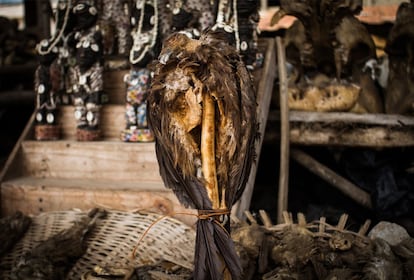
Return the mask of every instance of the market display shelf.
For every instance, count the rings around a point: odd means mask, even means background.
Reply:
[[[298,145],[335,146],[361,147],[382,148],[405,147],[410,147],[414,146],[414,117],[407,115],[385,114],[361,114],[346,112],[317,112],[289,111],[289,121],[290,125],[289,134],[290,143]],[[268,119],[269,122],[274,128],[280,124],[280,111],[270,111]],[[274,129],[266,135],[270,139],[280,139],[280,133],[278,129]]]

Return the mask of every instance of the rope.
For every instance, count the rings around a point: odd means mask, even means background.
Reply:
[[[153,226],[154,226],[160,222],[164,219],[168,217],[172,217],[178,215],[184,215],[197,217],[200,220],[208,220],[212,219],[212,221],[218,225],[229,235],[230,235],[228,231],[224,228],[223,224],[219,222],[220,221],[216,219],[229,214],[231,212],[227,209],[213,209],[209,210],[198,210],[198,214],[178,212],[174,212],[170,214],[161,216],[151,223],[148,227],[143,233],[137,242],[132,252],[131,257],[133,259],[135,258],[136,252],[140,244],[145,237],[149,232]]]

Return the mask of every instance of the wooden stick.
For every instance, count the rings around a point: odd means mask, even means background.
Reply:
[[[288,211],[283,211],[282,216],[283,216],[283,220],[282,224],[284,222],[286,224],[293,224],[293,219],[291,213],[287,212]]]
[[[286,211],[288,207],[288,190],[289,168],[289,136],[290,132],[289,119],[288,94],[288,87],[285,52],[281,37],[277,36],[276,38],[279,79],[280,108],[281,112],[281,128],[280,151],[280,160],[279,183],[278,197],[277,220],[278,224],[283,222],[283,211]]]
[[[369,193],[365,192],[355,185],[346,179],[336,173],[327,167],[317,161],[302,151],[295,149],[291,151],[292,158],[315,174],[319,176],[326,181],[359,204],[369,209],[372,209],[372,204],[371,199]]]
[[[368,231],[369,228],[371,224],[371,220],[366,220],[364,224],[361,227],[358,232],[358,235],[365,236]]]
[[[244,212],[247,219],[251,224],[257,224],[257,221],[251,213],[251,212],[247,210]]]
[[[326,217],[320,217],[319,228],[319,234],[323,234],[325,233],[326,225]]]
[[[298,225],[302,227],[306,227],[307,225],[307,223],[305,215],[303,213],[299,212],[297,215],[298,223]]]
[[[348,214],[345,214],[345,213],[341,215],[337,225],[337,229],[341,230],[341,231],[345,229],[348,218]]]
[[[264,226],[266,227],[264,228],[269,228],[273,226],[272,221],[271,223],[271,218],[269,216],[266,211],[262,210],[259,210],[259,214]]]

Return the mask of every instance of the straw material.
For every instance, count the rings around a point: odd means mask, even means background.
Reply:
[[[162,260],[167,260],[189,269],[193,269],[193,264],[195,237],[195,231],[190,227],[177,220],[154,213],[131,213],[116,211],[110,211],[105,219],[100,220],[86,241],[87,251],[77,262],[68,274],[67,279],[80,279],[83,274],[92,270],[96,266],[104,267],[131,268],[143,265],[154,264]],[[45,213],[33,218],[33,223],[23,239],[19,241],[11,252],[4,257],[0,264],[0,279],[10,279],[10,272],[13,266],[25,252],[29,250],[40,242],[63,230],[71,227],[75,221],[88,214],[80,211],[63,211]],[[132,252],[136,246],[135,258],[132,258]]]

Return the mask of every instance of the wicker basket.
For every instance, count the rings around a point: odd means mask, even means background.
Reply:
[[[92,270],[95,266],[126,267],[135,267],[140,265],[153,264],[161,260],[167,260],[192,270],[195,239],[195,231],[190,227],[175,219],[168,217],[164,217],[154,213],[131,213],[115,211],[110,211],[105,219],[100,221],[87,240],[87,250],[83,257],[79,259],[66,278],[79,280],[82,274]],[[42,241],[62,230],[69,228],[77,220],[87,213],[78,211],[64,211],[47,213],[34,217],[32,225],[22,240],[17,243],[12,252],[5,256],[0,263],[1,279],[10,279],[10,271],[21,255]],[[136,252],[135,258],[132,258],[132,252],[140,239]]]

